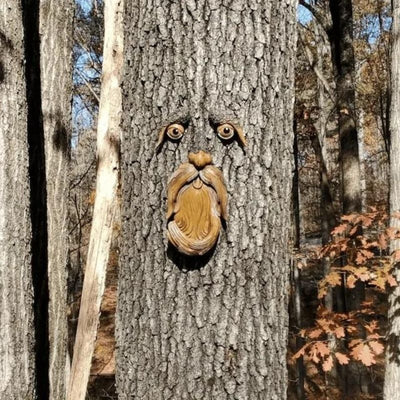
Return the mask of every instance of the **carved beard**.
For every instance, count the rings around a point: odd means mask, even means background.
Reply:
[[[192,163],[183,163],[168,181],[168,208],[167,212],[168,228],[168,239],[180,252],[189,255],[203,255],[213,248],[218,238],[221,227],[221,218],[227,221],[227,194],[221,170],[209,164],[199,171]]]

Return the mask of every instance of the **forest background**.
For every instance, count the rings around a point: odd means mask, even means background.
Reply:
[[[327,0],[310,1],[300,0],[297,17],[298,40],[295,69],[294,168],[292,211],[290,306],[290,331],[287,363],[289,371],[288,399],[383,399],[385,375],[385,350],[387,345],[389,292],[399,285],[393,273],[393,263],[400,258],[400,253],[392,253],[390,243],[399,235],[390,221],[390,183],[391,141],[390,118],[391,93],[392,5],[389,0],[364,0],[342,1],[352,9],[351,17],[335,14],[335,7]],[[71,167],[69,171],[68,226],[69,247],[68,286],[68,354],[73,354],[96,192],[96,131],[101,93],[104,29],[104,4],[102,0],[76,0],[74,7],[75,17],[73,27],[72,131],[70,143]],[[100,319],[87,393],[87,399],[117,399],[115,384],[115,326],[121,217],[118,210],[115,217]],[[350,163],[355,159],[360,171],[356,182],[352,174],[350,184],[344,188],[343,161],[347,156]],[[346,145],[350,154],[342,154],[341,132],[352,124],[354,145]],[[338,49],[351,45],[353,55],[339,54]]]

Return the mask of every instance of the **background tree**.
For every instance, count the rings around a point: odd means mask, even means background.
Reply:
[[[0,124],[0,311],[0,372],[2,377],[0,385],[0,398],[31,399],[35,398],[35,368],[32,273],[31,268],[31,228],[28,139],[27,123],[28,115],[24,62],[25,54],[22,7],[19,1],[5,0],[0,4],[0,105],[1,109]]]
[[[66,389],[66,383],[70,366],[67,357],[68,334],[67,319],[67,270],[69,246],[68,231],[68,202],[70,175],[71,108],[72,92],[72,36],[74,9],[72,0],[63,1],[63,6],[47,0],[40,0],[40,24],[41,106],[43,125],[46,172],[47,233],[48,239],[47,247],[49,291],[49,333],[49,399],[60,400],[65,399]]]
[[[120,79],[123,57],[123,34],[122,17],[123,1],[106,0],[104,14],[105,28],[102,76],[102,84],[99,113],[97,141],[97,164],[96,193],[85,274],[83,286],[78,325],[71,370],[71,376],[68,393],[68,398],[72,400],[85,399],[98,324],[98,317],[105,285],[106,269],[109,259],[115,218],[117,214],[117,192],[119,181],[119,154],[121,107],[121,100]]]
[[[390,222],[392,227],[400,229],[400,123],[400,2],[397,0],[393,0],[392,50],[391,67],[391,102],[390,121],[391,143],[390,152],[391,156],[390,177],[390,209],[392,216]],[[388,317],[389,321],[388,336],[388,347],[386,353],[386,368],[385,373],[384,396],[385,400],[393,400],[397,398],[400,388],[400,354],[399,350],[400,340],[400,333],[399,322],[400,318],[399,309],[400,288],[398,285],[389,297],[389,312]],[[391,249],[396,255],[399,251],[399,239],[391,241]],[[400,283],[400,270],[398,262],[400,258],[398,254],[395,258],[397,263],[395,269],[396,278]]]
[[[125,9],[125,73],[123,81],[122,199],[122,240],[117,319],[117,386],[120,398],[160,399],[165,398],[285,398],[287,390],[286,356],[287,328],[287,288],[289,275],[288,238],[290,215],[292,152],[293,73],[296,39],[296,16],[295,1],[238,1],[226,5],[222,1],[174,3],[151,1],[144,6],[138,2],[128,3]],[[185,259],[168,249],[164,234],[166,185],[168,178],[187,157],[188,152],[201,149],[210,152],[216,165],[222,168],[229,192],[229,221],[213,254],[201,259]],[[235,141],[227,145],[218,140],[211,122],[231,117],[243,124],[249,145],[244,152]],[[154,149],[159,128],[177,120],[188,124],[181,143],[166,142],[158,155]]]

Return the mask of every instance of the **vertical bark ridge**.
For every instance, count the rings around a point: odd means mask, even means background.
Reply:
[[[33,399],[35,395],[35,383],[33,309],[33,294],[31,270],[31,227],[29,203],[29,183],[28,166],[29,162],[27,136],[27,110],[24,62],[24,42],[21,5],[16,0],[3,0],[0,5],[0,176],[0,339],[0,399]]]
[[[282,399],[286,397],[287,292],[288,288],[289,262],[286,250],[289,233],[292,157],[293,63],[296,39],[295,28],[295,2],[235,1],[206,0],[171,3],[152,0],[131,2],[125,8],[125,68],[123,102],[124,113],[122,150],[123,192],[123,231],[117,324],[117,384],[120,398],[161,399],[261,398]],[[229,222],[210,258],[187,259],[168,249],[165,237],[165,204],[167,179],[187,157],[188,152],[202,149],[210,152],[216,165],[223,170],[229,197]],[[244,127],[249,144],[244,152],[235,141],[224,146],[210,126],[209,118],[236,118]],[[190,115],[191,121],[180,144],[166,142],[158,155],[154,151],[159,127],[164,123],[173,122],[180,114]]]

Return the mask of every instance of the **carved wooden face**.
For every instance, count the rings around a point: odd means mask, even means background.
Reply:
[[[167,209],[168,235],[169,242],[181,253],[191,256],[200,256],[205,254],[213,248],[218,239],[222,224],[222,220],[227,221],[227,192],[222,172],[212,164],[212,158],[210,154],[203,151],[188,154],[188,162],[181,164],[169,180],[168,185]],[[243,147],[246,143],[242,131],[229,122],[217,126],[217,134],[221,140],[232,140],[236,134]],[[182,139],[185,129],[181,124],[172,124],[161,130],[157,149],[161,146],[166,136],[175,141]]]

